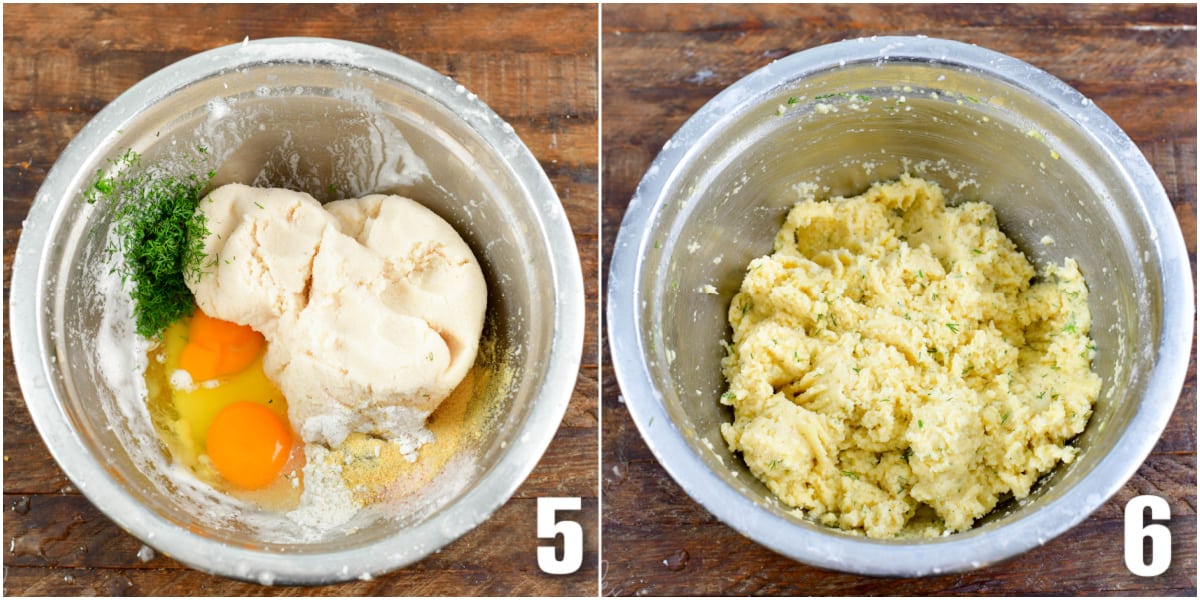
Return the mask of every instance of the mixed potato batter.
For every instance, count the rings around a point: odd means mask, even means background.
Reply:
[[[992,206],[977,201],[948,207],[938,185],[905,175],[898,181],[876,184],[857,198],[803,199],[794,206],[776,237],[773,254],[753,260],[728,312],[734,340],[722,367],[730,387],[721,400],[734,408],[735,419],[721,428],[727,443],[782,502],[802,510],[821,523],[877,538],[942,535],[967,529],[1008,494],[1022,499],[1042,473],[1074,459],[1078,449],[1068,444],[1087,424],[1101,381],[1089,368],[1095,349],[1089,338],[1088,292],[1076,263],[1071,259],[1038,272],[998,227]]]

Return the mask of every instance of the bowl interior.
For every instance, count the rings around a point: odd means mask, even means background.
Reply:
[[[781,505],[726,446],[718,427],[733,416],[718,400],[725,387],[720,364],[730,332],[726,312],[752,258],[771,253],[773,239],[791,205],[799,199],[796,183],[820,185],[822,197],[858,195],[874,182],[894,179],[905,172],[935,180],[956,200],[983,200],[994,205],[1002,229],[1036,266],[1076,257],[1087,282],[1097,354],[1092,367],[1104,380],[1088,429],[1074,442],[1082,451],[1075,463],[1048,474],[1025,501],[1004,503],[969,531],[952,537],[974,536],[1019,519],[1065,493],[1093,471],[1115,445],[1137,411],[1154,362],[1162,325],[1160,263],[1136,191],[1127,180],[1123,163],[1106,148],[1097,147],[1082,127],[1016,82],[987,76],[975,69],[921,59],[870,59],[805,73],[756,90],[728,90],[707,106],[727,115],[692,138],[673,139],[664,150],[682,156],[671,173],[647,173],[663,183],[640,240],[643,257],[635,284],[637,335],[646,351],[647,370],[666,413],[696,456],[727,485],[782,520],[822,535],[845,535],[811,523]],[[940,540],[879,542],[879,544],[938,544]],[[644,433],[653,438],[655,429],[639,422]]]
[[[160,97],[122,98],[117,103],[141,102],[134,115],[120,122],[93,122],[108,133],[71,174],[47,239],[42,314],[54,352],[48,372],[62,411],[84,446],[122,490],[160,519],[227,545],[290,555],[325,554],[390,540],[393,567],[432,551],[482,519],[504,499],[463,499],[513,448],[537,400],[555,342],[554,319],[528,316],[556,314],[556,269],[544,225],[528,175],[513,168],[512,155],[526,151],[514,134],[466,90],[427,70],[403,79],[374,70],[327,62],[264,60],[219,70],[195,81],[184,81]],[[115,325],[103,315],[107,292],[99,281],[106,268],[103,250],[109,220],[104,212],[82,202],[78,193],[127,148],[140,153],[143,163],[177,174],[216,170],[213,186],[234,182],[302,190],[323,201],[375,193],[396,193],[414,198],[450,222],[468,243],[480,261],[489,288],[483,345],[473,371],[467,420],[475,429],[453,460],[456,471],[431,489],[363,512],[342,530],[317,541],[299,541],[288,532],[286,520],[257,521],[232,514],[222,497],[204,492],[183,493],[170,476],[172,468],[131,390],[106,378],[103,353],[97,350]],[[523,478],[541,453],[532,452],[513,476]],[[476,109],[473,115],[445,104],[448,96]],[[530,426],[552,435],[558,420]],[[298,578],[327,577],[322,567]],[[367,566],[354,563],[351,577]],[[441,523],[414,533],[420,524]],[[176,556],[185,561],[206,563],[194,557]]]

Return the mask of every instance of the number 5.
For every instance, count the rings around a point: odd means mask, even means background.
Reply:
[[[1127,503],[1125,510],[1125,563],[1130,572],[1138,576],[1149,577],[1160,575],[1169,567],[1171,558],[1170,530],[1164,525],[1159,523],[1145,524],[1145,510],[1150,508],[1150,520],[1170,520],[1170,509],[1168,504],[1162,497],[1143,495],[1134,498]],[[1146,537],[1150,539],[1151,562],[1147,564],[1145,559],[1143,542]]]
[[[553,539],[561,534],[563,555],[560,561],[557,557],[555,545],[542,545],[537,548],[537,559],[539,568],[545,573],[553,575],[561,575],[573,573],[579,569],[582,563],[582,528],[579,523],[569,520],[557,521],[556,511],[581,511],[581,499],[577,497],[539,497],[537,505],[537,538],[542,539]]]

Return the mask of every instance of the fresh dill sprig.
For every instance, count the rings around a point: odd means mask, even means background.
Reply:
[[[205,238],[208,231],[203,213],[196,210],[202,194],[215,173],[211,171],[202,176],[193,173],[182,177],[164,174],[142,168],[140,155],[127,149],[114,163],[110,172],[99,170],[92,185],[84,192],[84,199],[89,203],[103,202],[112,214],[113,230],[106,252],[110,261],[115,256],[122,257],[112,267],[129,289],[134,305],[134,318],[137,334],[156,339],[169,324],[192,313],[194,299],[186,284],[186,277],[199,278],[203,271]],[[198,150],[203,155],[208,151],[201,146]]]

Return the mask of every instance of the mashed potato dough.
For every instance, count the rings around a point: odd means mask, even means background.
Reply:
[[[464,378],[474,361],[479,344],[486,303],[486,284],[473,252],[451,226],[427,208],[405,197],[374,195],[322,205],[306,193],[229,184],[216,189],[200,203],[209,231],[203,251],[213,259],[210,271],[188,282],[200,309],[211,316],[253,327],[268,340],[263,369],[288,400],[290,420],[306,442],[339,446],[351,432],[369,433],[400,442],[412,449],[430,440],[424,421]]]
[[[721,428],[727,443],[780,500],[825,524],[877,538],[938,535],[965,530],[1007,494],[1023,499],[1040,475],[1075,458],[1077,449],[1066,443],[1085,428],[1101,383],[1089,366],[1095,349],[1090,341],[1087,290],[1075,261],[1046,266],[1040,276],[998,227],[992,207],[979,201],[948,207],[937,185],[904,175],[899,181],[874,185],[861,196],[820,201],[808,197],[795,205],[775,239],[774,254],[753,260],[728,312],[734,340],[722,367],[730,387],[721,400],[734,408],[735,419]]]

